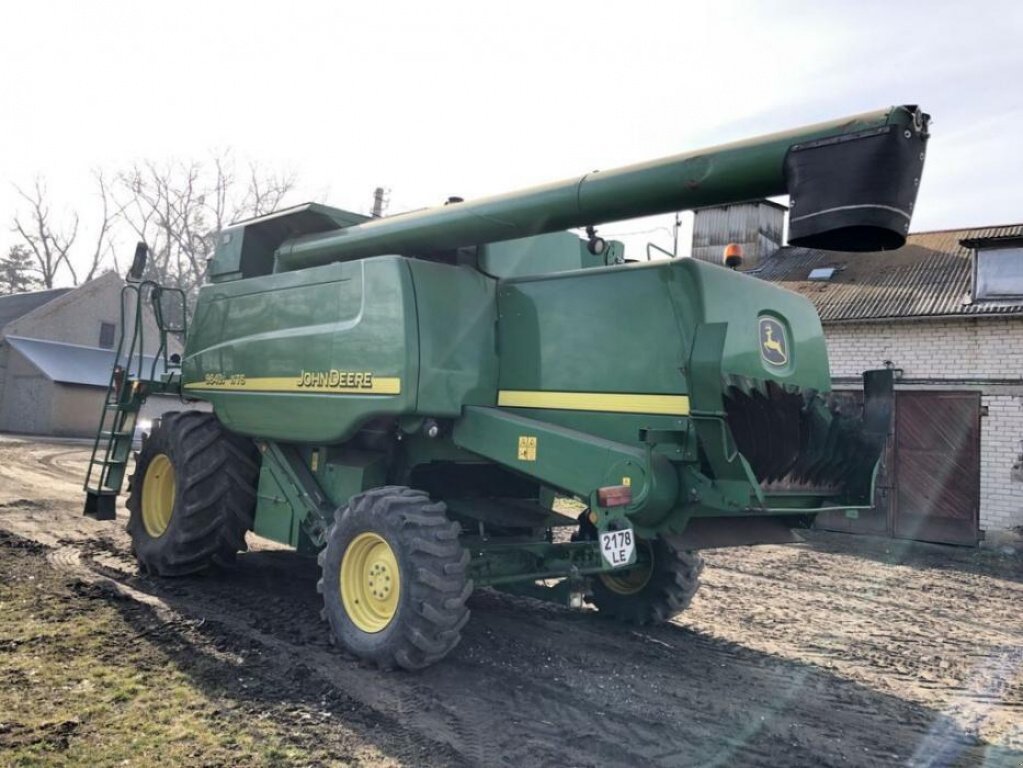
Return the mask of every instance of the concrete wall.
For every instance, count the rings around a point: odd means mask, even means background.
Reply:
[[[64,436],[82,436],[91,438],[96,435],[103,401],[106,393],[105,389],[75,385],[55,385],[56,390],[54,404],[52,424],[53,434]],[[187,410],[210,410],[207,403],[191,404],[183,404],[178,398],[155,396],[149,398],[143,405],[138,417],[140,423],[161,416],[164,412]]]
[[[52,403],[51,434],[57,436],[94,438],[96,434],[106,392],[105,388],[77,385],[53,384],[54,391]]]
[[[8,378],[8,370],[13,353],[9,344],[4,343],[3,339],[0,337],[0,429],[2,429],[3,420],[4,398],[5,389]]]
[[[54,384],[22,356],[11,351],[8,346],[4,351],[3,382],[2,397],[0,397],[0,431],[36,434],[49,433],[51,420],[51,406]]]
[[[833,324],[825,326],[833,378],[840,381],[860,375],[863,370],[881,367],[886,359],[904,371],[898,388],[971,390],[980,392],[982,406],[987,408],[987,416],[981,419],[981,491],[980,528],[989,531],[1004,531],[1023,525],[1023,475],[1016,465],[1023,460],[1023,318],[971,319],[949,321],[915,321],[892,323],[865,323]]]
[[[102,388],[57,384],[55,388],[53,403],[52,434],[62,436],[95,437],[97,431],[106,390]],[[150,420],[168,411],[183,410],[187,407],[176,398],[168,397],[151,397],[144,403],[139,415],[139,421]]]

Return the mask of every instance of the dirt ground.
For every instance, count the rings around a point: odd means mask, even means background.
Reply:
[[[462,643],[446,661],[419,674],[377,672],[331,647],[319,614],[315,562],[257,539],[234,571],[216,576],[163,581],[140,575],[130,554],[123,518],[106,524],[81,518],[81,479],[87,456],[84,446],[0,438],[0,765],[235,765],[732,766],[1023,765],[1023,560],[990,553],[815,532],[799,545],[708,551],[703,586],[690,610],[666,626],[635,630],[603,620],[594,611],[578,612],[487,591],[476,593]]]

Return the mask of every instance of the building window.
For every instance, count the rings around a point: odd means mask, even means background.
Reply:
[[[99,338],[99,347],[106,349],[113,349],[114,345],[116,329],[116,325],[112,323],[101,322]]]
[[[980,248],[976,251],[975,264],[975,298],[979,300],[1023,297],[1023,245],[1015,245],[1011,247],[1000,247]]]

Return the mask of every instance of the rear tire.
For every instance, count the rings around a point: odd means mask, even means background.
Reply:
[[[469,553],[459,544],[460,525],[448,519],[444,503],[431,501],[425,492],[398,486],[376,488],[353,497],[347,506],[337,510],[324,550],[320,553],[321,577],[317,587],[324,597],[323,617],[329,622],[335,640],[353,655],[386,669],[397,667],[412,670],[424,668],[444,658],[460,641],[460,632],[470,616],[465,603],[474,587],[467,575]]]
[[[127,505],[130,512],[128,527],[137,561],[145,571],[162,576],[180,576],[202,571],[213,565],[230,565],[238,551],[246,550],[245,533],[252,527],[259,469],[259,454],[251,441],[227,431],[213,414],[196,411],[166,413],[155,425],[137,457]]]
[[[607,573],[592,577],[593,588],[590,602],[604,615],[632,624],[641,625],[661,623],[669,620],[687,608],[699,588],[699,576],[705,566],[702,557],[695,552],[677,549],[665,539],[659,538],[652,541],[640,542],[640,546],[646,546],[653,561],[648,568],[625,571],[620,574]]]

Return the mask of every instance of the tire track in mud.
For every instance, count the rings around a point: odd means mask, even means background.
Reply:
[[[57,450],[41,452],[36,455],[39,463],[59,479],[66,480],[69,475],[75,475],[81,472],[84,477],[84,472],[87,467],[87,461],[83,461],[80,449],[64,450]]]
[[[160,581],[138,573],[121,520],[105,524],[80,518],[77,476],[54,484],[51,474],[76,466],[74,450],[57,450],[44,471],[34,466],[36,453],[53,447],[0,443],[0,466],[64,496],[36,507],[0,507],[0,526],[52,544],[48,559],[55,568],[149,607],[170,626],[198,626],[204,644],[262,648],[260,667],[251,671],[268,688],[276,681],[302,679],[311,691],[327,689],[417,742],[435,763],[477,765],[887,765],[928,764],[920,744],[949,748],[969,766],[985,759],[976,735],[1023,748],[1023,734],[988,715],[1010,713],[1018,719],[1018,690],[1006,672],[1001,686],[971,680],[967,663],[948,670],[958,688],[927,689],[912,665],[922,641],[945,639],[948,649],[978,665],[1012,666],[1017,660],[987,638],[970,639],[954,612],[975,604],[976,619],[1015,635],[1023,622],[1005,623],[1023,581],[1012,572],[909,568],[855,556],[829,538],[821,550],[776,547],[709,553],[706,586],[689,612],[666,626],[636,629],[610,624],[595,616],[486,591],[472,597],[473,615],[463,640],[447,662],[415,675],[369,670],[329,644],[327,629],[320,621],[315,562],[258,542],[233,571],[215,577]],[[942,599],[928,631],[913,620],[931,596],[920,584]],[[858,602],[858,595],[901,589],[907,601]],[[863,655],[877,654],[877,664],[866,664]]]
[[[344,654],[329,649],[326,642],[294,644],[274,627],[258,628],[258,610],[265,609],[267,596],[278,609],[277,595],[262,595],[260,608],[251,604],[250,585],[230,580],[212,586],[233,586],[234,605],[226,604],[222,589],[203,589],[203,579],[175,585],[171,595],[158,582],[119,572],[96,562],[95,553],[64,545],[50,559],[57,566],[107,585],[123,596],[156,607],[173,619],[209,619],[220,633],[228,633],[263,646],[271,658],[292,659],[299,653],[303,664],[343,694],[423,736],[451,748],[470,765],[495,764],[493,749],[498,749],[501,765],[578,763],[580,754],[598,754],[603,765],[634,765],[637,758],[652,765],[672,765],[701,758],[698,732],[678,742],[673,722],[619,706],[606,690],[615,683],[586,679],[581,690],[562,685],[573,673],[568,664],[577,662],[552,654],[544,632],[550,611],[542,608],[539,616],[530,615],[526,601],[514,600],[511,611],[527,610],[527,618],[537,632],[511,641],[507,657],[542,658],[559,672],[555,681],[525,678],[519,665],[503,671],[485,663],[467,664],[457,658],[452,665],[453,675],[435,674],[427,683],[412,675],[378,673],[347,660]],[[759,727],[741,730],[725,754],[749,762],[771,764],[779,749],[788,749],[790,744]],[[594,618],[584,622],[570,621],[585,639],[594,641],[591,652],[609,666],[620,653],[620,634]],[[530,731],[527,741],[496,724],[501,710],[530,712],[512,732]],[[791,686],[791,672],[768,662],[764,683],[773,690]],[[303,605],[278,620],[299,622],[314,621],[315,605]],[[642,665],[653,659],[663,662],[666,655],[655,651],[640,662],[628,661],[625,677],[643,677]],[[731,667],[740,668],[748,663],[745,653],[737,647],[726,652]],[[502,616],[499,626],[508,640],[510,625],[521,624],[514,616]],[[734,716],[734,706],[724,706],[708,723]],[[536,721],[550,723],[538,749]],[[700,705],[687,695],[677,705],[689,710]],[[638,695],[637,686],[618,686],[618,694]],[[705,639],[695,645],[716,654],[712,640]],[[746,740],[766,734],[765,743],[750,745]],[[487,600],[502,603],[503,597],[488,594]],[[501,615],[509,612],[506,605],[497,606]],[[289,666],[283,665],[279,673],[288,674]],[[477,683],[467,688],[466,677]],[[466,712],[479,712],[477,719]]]
[[[394,675],[362,667],[342,651],[334,650],[327,638],[326,625],[321,625],[311,605],[299,617],[286,610],[277,597],[272,597],[271,612],[282,614],[281,620],[295,619],[295,626],[312,627],[323,637],[311,643],[307,638],[283,638],[276,621],[268,627],[263,618],[267,609],[265,595],[258,596],[259,606],[250,605],[255,595],[242,591],[246,599],[231,606],[219,589],[196,592],[192,586],[204,587],[208,579],[193,579],[183,590],[180,583],[172,583],[167,590],[158,582],[124,568],[126,559],[111,541],[96,541],[83,546],[65,545],[47,553],[47,560],[59,569],[115,590],[123,596],[157,608],[172,621],[180,619],[210,620],[237,637],[258,643],[274,658],[295,659],[297,653],[304,667],[312,666],[316,674],[332,684],[337,691],[407,729],[411,719],[414,732],[446,746],[473,765],[487,764],[481,731],[467,718],[453,711],[428,687],[405,684],[414,676]],[[238,586],[230,581],[231,572],[226,572],[228,580],[217,586]],[[289,674],[292,666],[285,664],[280,667],[281,674]],[[231,590],[235,599],[239,591]],[[180,604],[187,598],[187,607]]]
[[[732,580],[729,597],[742,618],[728,637],[758,647],[798,648],[801,655],[880,690],[893,691],[924,704],[939,702],[937,709],[951,715],[971,733],[997,735],[1000,741],[1018,748],[1023,744],[1023,722],[1018,713],[1023,704],[1023,660],[1006,650],[1023,647],[1023,626],[1018,608],[1023,591],[1018,561],[999,561],[986,553],[975,553],[984,561],[975,573],[971,562],[957,563],[961,570],[952,570],[948,561],[931,568],[925,551],[916,567],[892,567],[888,579],[865,573],[848,567],[848,556],[829,571],[816,562],[811,570],[752,569],[730,554],[713,574],[714,581],[727,573]],[[770,610],[762,611],[749,596],[763,591],[766,584],[777,595]],[[790,620],[801,615],[832,617],[830,626]],[[964,557],[971,551],[940,549],[931,554],[942,559],[953,553]],[[799,606],[798,611],[777,608],[782,603]],[[861,588],[861,578],[873,588]],[[985,694],[994,687],[998,695]],[[991,562],[1004,568],[988,568]]]
[[[275,632],[253,628],[256,607],[248,584],[230,580],[213,585],[198,579],[175,585],[168,596],[160,583],[109,568],[95,559],[114,546],[106,543],[94,547],[62,546],[49,557],[53,565],[112,587],[123,596],[151,605],[166,613],[168,620],[211,618],[218,630],[261,644],[271,657],[290,659],[300,652],[302,661],[337,690],[392,721],[452,748],[471,765],[494,764],[491,748],[498,747],[504,764],[577,762],[579,752],[599,754],[601,765],[631,765],[638,757],[652,765],[671,765],[701,757],[693,751],[699,735],[672,745],[674,724],[665,720],[651,724],[647,715],[620,709],[589,680],[580,692],[543,679],[524,684],[520,668],[496,671],[490,665],[455,662],[455,676],[436,676],[429,686],[411,675],[387,675],[344,662],[344,655],[327,649],[325,641],[315,648],[304,642],[299,648]],[[536,629],[507,652],[530,658],[544,658],[563,675],[570,673],[563,658],[554,656],[544,638],[544,624],[552,620],[548,609],[531,616],[523,600],[514,600],[511,611],[527,610],[528,623]],[[534,732],[537,718],[550,724],[541,750],[534,747],[535,735],[516,749],[513,739],[499,737],[508,728],[494,729],[494,715],[509,704],[506,692],[519,688],[511,698],[513,708],[535,714],[521,722],[521,727]],[[769,732],[765,744],[747,744],[761,729],[741,729],[725,755],[749,763],[772,764],[779,750],[791,747]],[[608,624],[570,620],[583,638],[593,642],[592,654],[619,656],[619,633],[607,634]],[[480,712],[492,728],[488,747],[480,725],[445,705],[470,693],[472,710]],[[774,691],[792,685],[791,671],[768,664],[764,683]],[[315,604],[297,608],[279,620],[300,622],[314,620]],[[747,663],[745,651],[736,646],[725,653],[733,668],[739,669]],[[652,659],[664,660],[665,654],[655,651],[640,662],[629,662],[627,675],[640,673],[639,665]],[[461,677],[482,678],[485,684],[467,692]],[[509,637],[509,624],[520,624],[514,616],[503,616],[499,628]],[[703,638],[693,646],[716,653],[713,639]],[[713,723],[734,713],[728,705],[708,721]],[[225,604],[222,587],[229,587],[236,605]],[[699,705],[686,695],[680,703],[687,711]],[[854,708],[863,714],[873,712],[872,705]],[[494,595],[486,597],[499,603],[504,599]],[[267,595],[260,597],[264,609]],[[498,606],[504,614],[509,606]],[[279,672],[288,674],[287,664]]]

